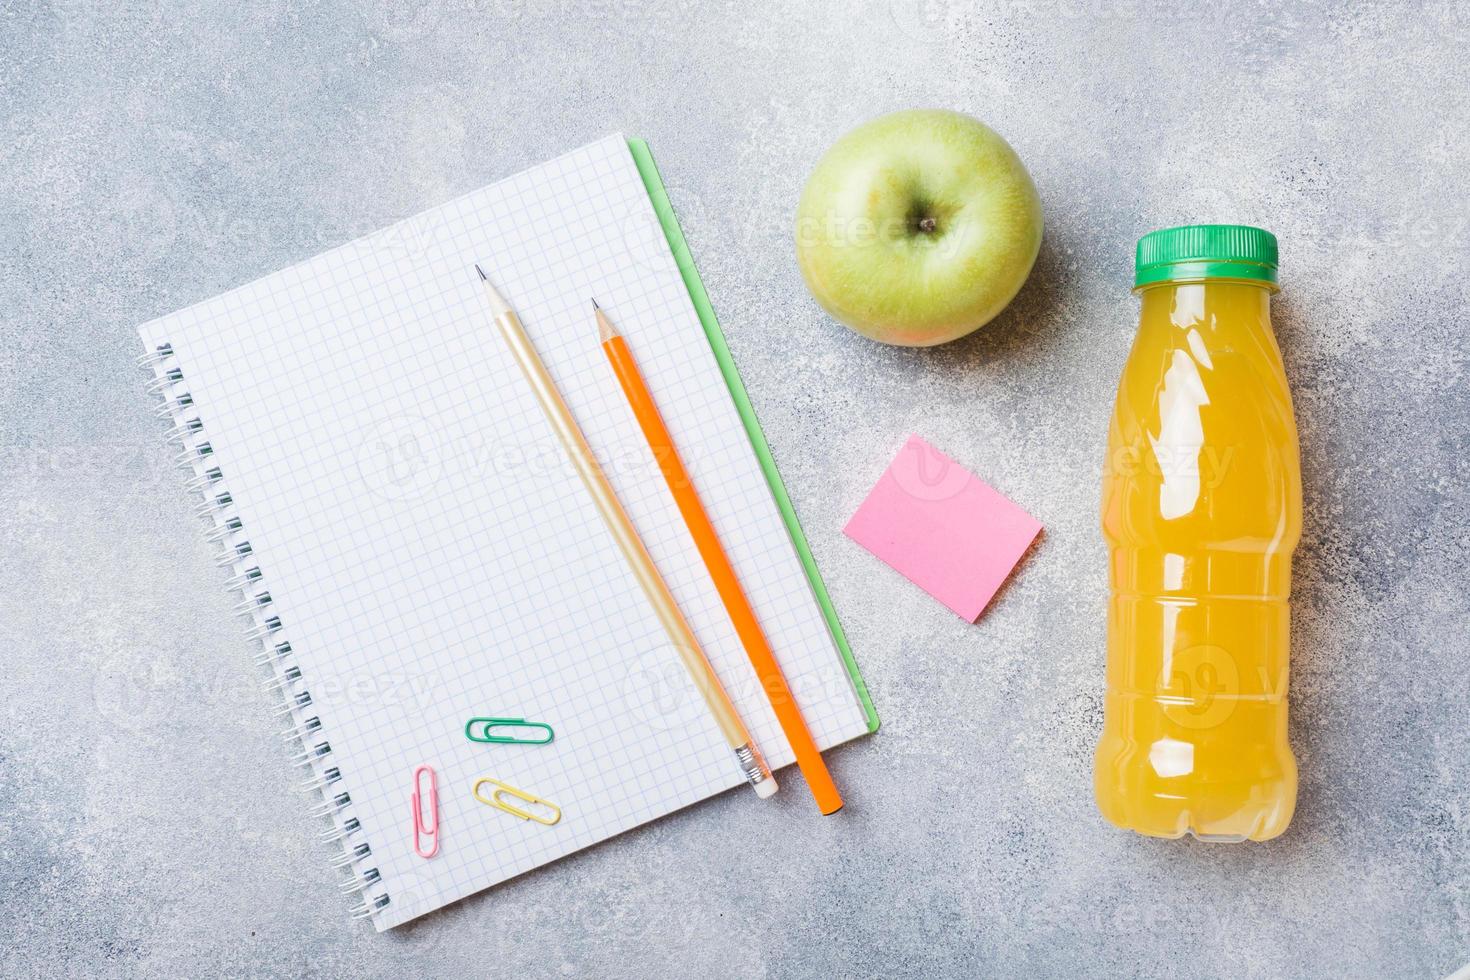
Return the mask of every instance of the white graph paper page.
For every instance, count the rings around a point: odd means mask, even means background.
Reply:
[[[194,399],[180,417],[198,419],[213,455],[194,464],[199,475],[214,465],[243,527],[226,545],[248,540],[254,552],[232,570],[258,569],[280,627],[266,643],[290,642],[274,670],[301,669],[286,691],[311,703],[294,711],[298,725],[321,724],[305,743],[331,747],[314,765],[341,771],[327,795],[351,798],[332,818],[361,825],[346,841],[371,847],[352,869],[377,881],[363,893],[370,902],[389,896],[373,922],[385,929],[742,782],[735,762],[491,322],[474,263],[480,263],[517,310],[739,710],[774,767],[793,758],[598,342],[589,299],[595,297],[628,338],[813,731],[823,748],[867,732],[865,719],[622,136],[612,136],[365,238],[140,328],[147,349],[170,343],[183,381],[165,390]],[[424,763],[438,773],[441,851],[428,861],[414,855],[411,839],[411,772]],[[487,775],[557,803],[564,815],[555,827],[526,822],[474,800],[470,786]],[[556,740],[543,746],[489,745],[467,741],[464,724],[473,716],[520,717],[553,725]]]

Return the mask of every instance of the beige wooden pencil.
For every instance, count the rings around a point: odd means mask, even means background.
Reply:
[[[733,751],[744,776],[762,799],[776,793],[777,783],[748,732],[632,524],[569,409],[512,307],[497,291],[482,269],[476,266],[491,306],[494,323],[514,356],[543,411],[587,489],[686,668]]]

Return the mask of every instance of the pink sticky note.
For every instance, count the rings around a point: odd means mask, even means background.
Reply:
[[[912,435],[844,529],[845,533],[966,620],[976,620],[1043,527],[1033,517],[917,435]]]

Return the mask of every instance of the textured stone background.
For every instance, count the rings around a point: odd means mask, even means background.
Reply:
[[[2,0],[0,45],[0,662],[6,682],[0,726],[0,974],[184,975],[1025,976],[1438,977],[1470,960],[1470,787],[1466,349],[1470,7],[1458,2],[1410,4],[1035,0],[976,6],[884,0],[733,3],[268,0],[257,4]],[[137,325],[616,129],[649,138],[886,725],[879,735],[831,754],[851,804],[840,818],[818,819],[799,787],[766,806],[732,793],[382,937],[346,920],[337,888],[206,545],[133,365]],[[1255,221],[1281,236],[1285,290],[1275,312],[1304,440],[1308,529],[1296,576],[1292,738],[1302,766],[1301,807],[1288,835],[1265,846],[1146,841],[1104,826],[1091,803],[1089,759],[1100,721],[1105,569],[1095,510],[1105,422],[1136,314],[1128,289],[1133,240],[1151,227],[1200,219]],[[790,253],[788,224],[804,173],[836,135],[879,111],[922,105],[969,110],[1001,130],[1030,166],[1046,205],[1047,239],[1033,278],[1011,310],[976,338],[929,352],[886,349],[846,333],[807,299]],[[964,624],[840,536],[840,526],[908,432],[920,431],[1043,519],[1048,535],[978,627]]]

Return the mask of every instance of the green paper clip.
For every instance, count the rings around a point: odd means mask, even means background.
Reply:
[[[554,740],[553,728],[543,723],[529,722],[519,718],[499,718],[477,717],[469,720],[465,727],[465,735],[469,740],[484,743],[513,744],[547,744]],[[495,735],[490,733],[497,728],[514,728],[537,729],[544,731],[545,735],[541,738],[530,738],[518,737],[514,734],[506,735]],[[476,731],[476,725],[480,726],[478,735]]]

